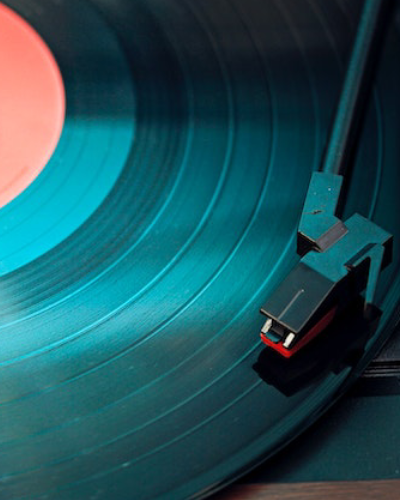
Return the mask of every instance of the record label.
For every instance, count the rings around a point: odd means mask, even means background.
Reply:
[[[32,27],[16,13],[0,3],[0,69],[2,77],[0,83],[1,118],[0,123],[1,150],[0,155],[0,207],[10,202],[26,188],[39,175],[52,155],[59,140],[63,126],[65,113],[65,93],[62,78],[57,64],[47,45]]]

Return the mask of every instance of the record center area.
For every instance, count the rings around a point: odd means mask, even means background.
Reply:
[[[65,114],[65,94],[63,81],[57,64],[47,45],[31,26],[16,13],[4,5],[0,3],[0,69],[1,73],[0,88],[1,113],[0,124],[1,149],[0,154],[0,207],[6,205],[22,192],[41,172],[53,153],[61,135]]]

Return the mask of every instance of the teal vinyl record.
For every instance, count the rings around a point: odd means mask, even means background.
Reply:
[[[311,173],[319,168],[357,23],[362,2],[310,0],[41,0],[8,0],[2,3],[27,22],[45,42],[58,65],[65,91],[65,121],[57,147],[36,180],[0,210],[0,340],[0,497],[9,500],[116,500],[201,498],[213,493],[281,449],[315,421],[357,378],[396,328],[399,318],[400,270],[400,144],[398,136],[400,122],[399,11],[396,6],[385,41],[364,120],[344,210],[346,217],[358,211],[394,235],[393,263],[383,272],[377,292],[377,305],[383,312],[377,329],[368,333],[366,324],[341,323],[288,370],[265,350],[258,336],[263,319],[258,310],[268,294],[296,262],[296,231]],[[345,337],[349,352],[336,348]]]

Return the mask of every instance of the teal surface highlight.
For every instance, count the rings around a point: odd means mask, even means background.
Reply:
[[[74,233],[98,209],[112,189],[125,166],[134,140],[135,110],[134,90],[127,60],[114,33],[94,10],[82,4],[74,15],[71,10],[63,28],[48,25],[43,27],[39,19],[37,25],[61,65],[66,91],[67,110],[64,128],[57,148],[40,176],[10,204],[0,210],[0,276],[10,273],[44,255]],[[65,44],[60,46],[51,42],[57,29],[60,37],[65,36]],[[75,61],[76,54],[80,54],[80,62]],[[88,19],[91,23],[82,30]],[[108,78],[112,67],[112,81]],[[106,87],[102,82],[110,80]],[[83,72],[77,64],[83,65]],[[98,33],[102,33],[100,41]]]

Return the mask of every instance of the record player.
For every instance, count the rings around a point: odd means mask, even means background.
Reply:
[[[0,96],[4,106],[0,126],[1,329],[0,372],[0,497],[9,500],[35,499],[80,500],[174,498],[260,494],[264,484],[289,483],[398,479],[400,462],[397,425],[400,381],[400,246],[400,127],[400,10],[398,2],[324,0],[6,0],[0,3]],[[216,492],[241,477],[237,491]],[[347,147],[337,155],[333,139]],[[246,483],[259,483],[260,490],[246,490]],[[264,468],[245,475],[269,458]],[[350,390],[335,409],[330,407]]]

